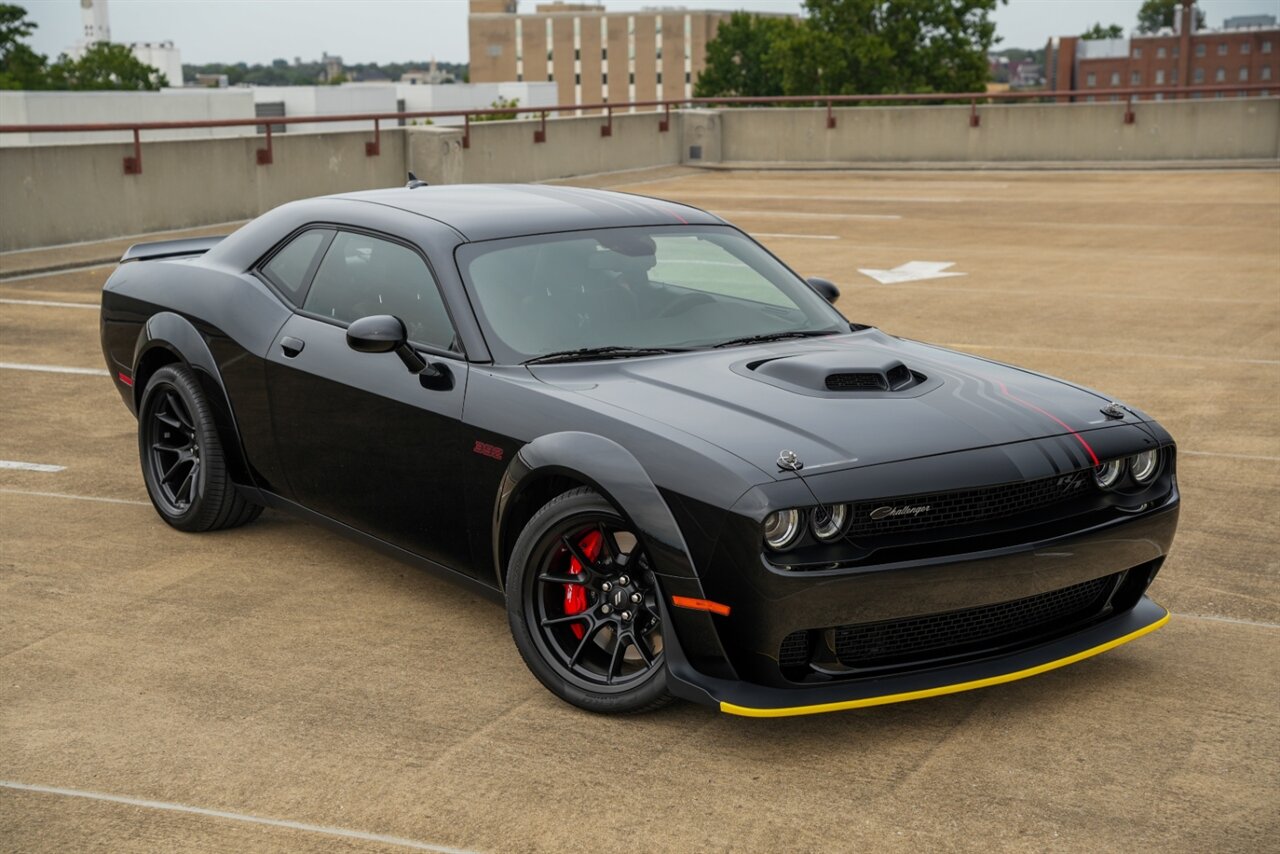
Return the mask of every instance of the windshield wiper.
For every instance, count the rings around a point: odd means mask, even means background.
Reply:
[[[714,348],[719,348],[797,338],[815,337],[832,335],[837,333],[833,331],[797,330],[777,332],[746,336],[726,341],[713,345]]]
[[[688,352],[688,348],[629,347],[625,346],[599,346],[601,347],[582,348],[548,353],[523,361],[525,365],[541,363],[564,362],[634,357],[683,352]]]

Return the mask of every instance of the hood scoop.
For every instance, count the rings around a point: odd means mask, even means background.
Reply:
[[[748,375],[772,385],[808,394],[832,397],[850,395],[890,395],[914,389],[925,384],[927,377],[910,369],[901,360],[893,359],[877,362],[850,364],[847,354],[820,352],[752,361],[742,366]]]

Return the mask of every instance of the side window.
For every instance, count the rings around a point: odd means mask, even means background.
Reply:
[[[262,267],[262,273],[293,302],[297,305],[316,256],[332,233],[330,230],[314,229],[300,234],[273,256],[269,262]]]
[[[423,259],[415,252],[401,245],[362,234],[338,232],[317,270],[303,307],[306,311],[346,323],[371,315],[387,314],[397,316],[404,322],[411,341],[444,349],[454,349],[454,332],[437,285]]]

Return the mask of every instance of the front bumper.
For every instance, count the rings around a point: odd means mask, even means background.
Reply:
[[[671,689],[676,695],[698,702],[715,705],[723,712],[751,717],[779,717],[822,713],[909,701],[982,688],[1023,679],[1089,658],[1152,632],[1169,622],[1168,611],[1144,595],[1135,607],[1075,633],[1015,653],[967,663],[898,675],[818,686],[778,688],[710,677],[693,669],[678,648],[678,642],[668,641],[667,654]]]
[[[1145,596],[1146,588],[1167,554],[1175,532],[1180,501],[1176,488],[1159,506],[1145,513],[1069,534],[1013,547],[859,571],[786,575],[743,557],[733,585],[704,583],[706,598],[732,604],[731,615],[722,617],[670,608],[666,624],[675,629],[665,641],[672,692],[737,715],[772,716],[808,714],[906,701],[995,685],[1031,676],[1096,655],[1157,629],[1168,620],[1168,612]],[[794,681],[780,670],[779,644],[791,631],[936,613],[1016,599],[1119,573],[1124,580],[1113,595],[1114,607],[1038,638],[1031,633],[1021,642],[885,670]],[[662,578],[665,594],[679,593],[677,579]]]

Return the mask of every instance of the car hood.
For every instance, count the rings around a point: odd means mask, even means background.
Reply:
[[[1086,434],[1115,424],[1100,411],[1109,401],[1096,393],[1062,381],[984,359],[898,338],[870,329],[852,334],[674,355],[572,364],[529,366],[539,380],[710,441],[777,478],[779,452],[792,449],[803,463],[805,472],[871,465],[1061,435],[1080,467],[1097,463]],[[912,371],[918,383],[901,391],[830,391],[825,381],[829,375],[896,366],[900,362]]]

